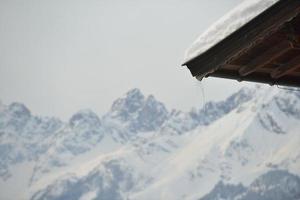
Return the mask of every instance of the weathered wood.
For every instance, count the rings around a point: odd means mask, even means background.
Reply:
[[[238,69],[242,67],[240,65],[232,64],[226,64],[222,66],[222,68],[229,69]]]
[[[300,68],[300,55],[296,57],[289,62],[276,68],[275,70],[271,72],[271,77],[275,79],[277,79],[286,75],[290,73],[291,72],[292,72],[298,68]]]
[[[264,83],[271,85],[279,85],[293,87],[300,87],[300,81],[299,77],[289,76],[281,77],[277,79],[273,79],[268,73],[264,73],[254,72],[253,73],[243,77],[239,75],[238,71],[232,70],[220,69],[209,75],[212,77],[216,77],[220,78],[233,79],[239,81],[246,81]]]
[[[254,59],[251,60],[247,65],[242,67],[239,69],[239,73],[241,76],[245,76],[251,73],[264,66],[293,48],[293,47],[290,41],[286,40],[284,40],[282,41],[276,45],[271,47],[266,51],[260,55],[259,55]]]
[[[287,39],[292,43],[293,47],[293,48],[298,49],[299,49],[300,43],[300,37],[299,35],[295,30],[294,24],[293,26],[291,22],[287,22],[289,23],[286,23],[285,27],[286,35]]]

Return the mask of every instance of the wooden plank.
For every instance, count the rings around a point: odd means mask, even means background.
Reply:
[[[273,79],[268,73],[264,73],[254,72],[248,75],[243,77],[239,75],[238,71],[232,70],[220,69],[211,74],[210,73],[210,77],[216,77],[220,78],[233,79],[239,81],[246,81],[264,83],[271,85],[279,85],[293,87],[300,87],[300,76],[287,76],[281,77],[277,79]]]
[[[276,68],[275,70],[271,72],[271,77],[275,79],[277,79],[286,75],[292,72],[298,68],[300,68],[300,55],[296,57],[289,62],[283,65]]]
[[[289,41],[291,41],[292,44],[294,49],[299,49],[300,39],[299,35],[295,29],[295,24],[292,24],[291,22],[287,22],[289,23],[286,23],[285,27],[286,33],[286,35]],[[298,24],[299,26],[299,23]]]
[[[226,64],[221,67],[223,68],[232,70],[236,70],[241,68],[242,66],[241,65],[231,64]]]
[[[279,43],[271,47],[266,51],[259,55],[254,59],[251,60],[247,65],[240,68],[239,73],[242,76],[246,76],[269,63],[275,59],[279,57],[288,51],[292,49],[293,46],[290,41],[286,40],[284,40]]]

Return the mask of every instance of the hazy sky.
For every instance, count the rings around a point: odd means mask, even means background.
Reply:
[[[186,49],[197,37],[207,27],[243,0],[95,0],[0,0],[0,99],[7,104],[16,101],[25,103],[34,114],[56,116],[66,119],[72,114],[80,109],[90,108],[100,114],[108,110],[113,100],[124,94],[128,90],[135,87],[139,88],[146,94],[154,94],[156,98],[166,103],[167,107],[187,110],[193,107],[199,107],[203,105],[203,101],[222,99],[240,86],[236,81],[228,81],[210,78],[201,84],[192,77],[187,69],[180,66]],[[203,96],[201,87],[205,90]]]

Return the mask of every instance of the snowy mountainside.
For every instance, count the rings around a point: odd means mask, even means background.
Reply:
[[[221,102],[207,102],[204,107],[186,112],[175,110],[168,111],[165,106],[151,95],[145,97],[139,89],[132,89],[113,103],[111,108],[102,118],[90,110],[82,110],[74,114],[67,123],[55,118],[33,116],[23,104],[13,103],[8,106],[0,104],[0,199],[54,199],[153,199],[199,199],[212,192],[220,183],[234,187],[240,184],[243,191],[264,174],[276,170],[288,171],[292,174],[300,175],[300,152],[298,146],[300,142],[300,93],[267,87],[257,86],[253,88],[244,88]]]
[[[292,174],[286,171],[278,170],[272,170],[262,175],[257,178],[247,187],[245,187],[241,184],[235,185],[229,184],[225,184],[221,181],[217,184],[211,192],[199,200],[263,200],[281,200],[285,199],[298,200],[300,197],[300,177]]]

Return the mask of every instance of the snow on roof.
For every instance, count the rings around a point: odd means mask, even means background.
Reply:
[[[204,32],[198,38],[190,47],[185,53],[184,62],[185,63],[200,55],[224,39],[250,21],[274,4],[280,0],[246,0],[240,4],[227,14],[215,23]]]

